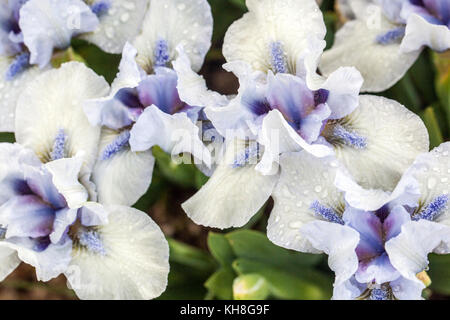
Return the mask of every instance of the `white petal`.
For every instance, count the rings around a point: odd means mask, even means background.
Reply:
[[[169,248],[163,234],[157,225],[144,213],[132,208],[121,206],[104,206],[109,213],[109,223],[96,227],[106,251],[105,255],[93,253],[82,247],[74,248],[72,260],[69,268],[65,273],[69,283],[80,299],[150,299],[159,296],[166,288],[169,269],[168,257],[169,253]]]
[[[104,148],[116,138],[118,134],[115,132],[107,129],[103,129],[99,149],[99,157],[93,171],[92,179],[97,186],[98,198],[99,203],[110,204],[133,205],[147,190],[151,182],[154,164],[154,159],[150,150],[142,152],[132,152],[128,146],[112,156],[110,159],[103,160],[100,158]]]
[[[439,196],[446,196],[450,198],[450,142],[445,142],[430,152],[419,155],[412,165],[404,174],[402,180],[412,178],[418,181],[420,190],[420,197],[419,202],[422,206],[424,208]],[[450,226],[450,207],[447,202],[447,205],[440,214],[434,221]]]
[[[96,202],[86,202],[80,212],[80,218],[82,226],[95,226],[107,224],[109,220],[108,219],[109,213],[104,206]]]
[[[363,78],[357,69],[349,67],[340,67],[335,71],[319,86],[317,86],[315,90],[322,89],[328,90],[329,92],[328,98],[326,103],[330,108],[332,112],[329,119],[340,119],[354,111],[358,107],[359,101],[359,93],[363,82]]]
[[[16,114],[16,141],[24,146],[32,149],[44,163],[49,161],[55,139],[59,131],[63,130],[68,139],[65,148],[65,157],[71,157],[77,155],[81,155],[89,172],[97,154],[98,141],[101,128],[92,126],[88,121],[82,108],[83,100],[98,98],[107,94],[109,90],[109,86],[105,80],[81,63],[71,62],[62,65],[60,69],[50,70],[40,76],[28,86],[19,99]]]
[[[416,282],[421,282],[415,275],[427,269],[429,262],[427,258],[428,254],[441,247],[446,247],[445,253],[449,253],[450,237],[450,230],[448,226],[424,220],[419,220],[406,223],[402,227],[401,233],[396,237],[388,241],[385,245],[386,252],[388,253],[391,264],[406,278]]]
[[[153,68],[155,47],[158,41],[162,40],[166,41],[169,51],[169,61],[175,60],[176,55],[176,49],[178,45],[182,45],[192,64],[194,71],[200,70],[205,56],[210,47],[213,27],[213,21],[210,6],[206,0],[201,0],[193,2],[186,0],[152,0],[150,4],[150,8],[144,20],[142,32],[135,40],[133,44],[138,50],[137,62],[149,73]]]
[[[120,54],[127,40],[128,41],[132,41],[139,32],[142,26],[143,20],[148,7],[149,0],[129,0],[125,1],[121,0],[110,0],[111,6],[107,13],[104,14],[99,17],[100,22],[98,27],[94,32],[83,35],[82,37],[86,40],[96,45],[106,52]]]
[[[238,153],[243,151],[245,146],[243,142],[236,140],[235,143],[229,141],[224,158],[206,184],[192,197],[181,205],[189,217],[196,223],[201,225],[223,229],[233,227],[240,227],[247,223],[250,219],[264,204],[270,196],[275,185],[278,179],[278,175],[271,175],[265,176],[255,170],[255,165],[247,165],[243,167],[237,167],[233,168],[233,163]]]
[[[366,284],[361,284],[357,282],[354,278],[350,278],[350,279],[344,282],[340,285],[335,285],[333,291],[333,295],[332,299],[335,300],[353,300],[357,298],[363,293],[367,286]]]
[[[353,20],[348,22],[337,32],[334,44],[332,48],[324,52],[319,67],[322,72],[326,77],[340,67],[347,66],[352,66],[357,68],[361,73],[364,79],[362,91],[373,92],[378,92],[383,91],[389,88],[402,78],[415,61],[420,53],[420,50],[409,53],[402,53],[400,50],[400,45],[395,43],[387,45],[381,45],[376,42],[376,37],[396,27],[396,25],[390,23],[379,13],[379,23],[372,23],[368,20]]]
[[[358,99],[359,93],[364,81],[359,71],[353,67],[340,67],[335,71],[330,74],[328,78],[318,75],[317,70],[319,62],[326,44],[325,40],[321,40],[312,38],[308,42],[307,52],[304,58],[300,59],[300,63],[297,67],[297,75],[306,80],[308,87],[312,90],[324,89],[328,91],[327,105],[330,107],[331,111],[330,119],[339,119],[351,113],[358,105]]]
[[[37,64],[42,68],[46,66],[50,61],[55,48],[64,49],[70,45],[72,36],[95,30],[98,26],[99,21],[97,17],[83,1],[79,0],[30,0],[21,7],[20,12],[19,26],[23,34],[24,42],[30,53],[30,64]]]
[[[278,110],[272,110],[265,116],[263,120],[261,132],[259,136],[259,141],[264,147],[264,153],[262,159],[255,168],[265,174],[270,173],[274,162],[278,162],[279,155],[288,152],[294,152],[304,150],[318,157],[324,157],[333,154],[332,148],[321,144],[308,144],[287,122]]]
[[[36,268],[37,281],[48,281],[56,277],[65,271],[67,268],[71,259],[72,245],[72,240],[67,240],[62,244],[50,244],[44,251],[36,251],[31,249],[31,247],[22,245],[22,239],[17,241],[5,243],[4,244],[12,249],[16,250],[19,258],[24,262]],[[23,240],[26,244],[29,240]]]
[[[293,0],[247,0],[246,2],[249,12],[230,26],[225,36],[223,48],[223,54],[228,62],[239,60],[246,61],[256,70],[267,71],[272,68],[271,50],[274,43],[280,43],[290,73],[295,74],[297,61],[304,52],[307,46],[307,41],[309,37],[325,38],[326,29],[321,12],[314,0],[297,1]]]
[[[110,97],[114,96],[120,89],[125,88],[134,88],[138,86],[140,81],[143,80],[143,71],[138,65],[135,59],[137,55],[137,51],[128,41],[123,48],[122,56],[119,67],[119,71],[111,86]]]
[[[285,154],[281,156],[280,160],[281,172],[280,179],[273,192],[274,206],[268,222],[267,233],[269,239],[277,245],[290,249],[306,252],[318,252],[315,248],[311,246],[308,240],[300,234],[300,229],[305,223],[320,219],[310,207],[315,201],[319,201],[322,205],[330,208],[338,212],[343,213],[344,203],[343,195],[333,184],[339,163],[331,157],[323,158],[319,159],[304,151],[297,153]]]
[[[178,49],[177,47],[178,57],[173,63],[173,67],[177,74],[178,78],[177,88],[181,100],[191,106],[208,107],[206,106],[219,107],[224,106],[228,104],[228,100],[226,96],[221,95],[214,91],[208,90],[206,83],[203,77],[194,72],[191,67],[191,63],[188,57],[180,46]]]
[[[403,39],[400,47],[403,52],[413,52],[420,49],[424,46],[427,46],[438,52],[444,52],[450,48],[450,30],[448,26],[444,25],[437,25],[429,23],[422,17],[416,14],[413,14],[408,18],[405,32],[405,36]]]
[[[6,80],[5,77],[7,71],[10,65],[13,61],[13,59],[4,57],[0,57],[0,131],[5,132],[14,132],[15,128],[15,112],[18,98],[29,83],[33,81],[42,71],[37,67],[32,67],[27,69],[21,73],[17,74],[12,80]]]
[[[397,186],[392,193],[386,192],[380,189],[365,189],[356,183],[348,172],[347,170],[338,170],[335,180],[335,184],[337,188],[345,192],[345,199],[352,207],[367,211],[376,211],[386,204],[390,203],[391,207],[396,204],[403,205],[407,205],[413,208],[418,205],[418,201],[420,197],[420,189],[416,179],[410,179],[402,178]]]
[[[383,97],[366,95],[362,95],[359,99],[359,107],[351,114],[343,119],[342,125],[353,131],[361,137],[366,138],[367,147],[360,149],[348,146],[344,144],[334,146],[337,158],[342,161],[355,179],[363,187],[369,189],[381,189],[389,191],[394,189],[403,173],[419,154],[428,151],[429,145],[428,132],[421,119],[416,115],[395,101]]]
[[[336,274],[335,286],[338,286],[348,280],[354,275],[358,268],[358,258],[355,250],[359,242],[359,233],[351,228],[339,224],[322,221],[316,221],[303,225],[301,228],[301,232],[308,240],[314,248],[325,253],[329,256],[328,262],[329,266]]]
[[[391,288],[394,295],[397,299],[402,300],[423,300],[422,296],[422,292],[425,286],[422,282],[412,281],[402,277],[390,283]]]
[[[156,145],[160,146],[165,152],[173,155],[177,155],[185,152],[190,153],[197,159],[202,161],[209,166],[211,165],[211,156],[208,149],[204,145],[199,136],[199,128],[189,119],[185,113],[178,113],[171,115],[163,112],[153,105],[146,108],[142,114],[141,114],[131,130],[130,145],[132,151],[145,151]]]
[[[75,157],[73,158],[65,158],[49,162],[44,166],[51,172],[53,183],[66,200],[69,208],[73,208],[74,209],[79,208],[88,200],[88,193],[84,186],[79,181],[79,176],[83,162],[80,158]]]
[[[18,267],[21,261],[18,257],[16,250],[4,246],[0,246],[0,281],[2,281],[12,272]]]

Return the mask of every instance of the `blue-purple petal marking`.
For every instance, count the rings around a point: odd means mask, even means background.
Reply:
[[[108,11],[111,7],[111,5],[110,1],[106,0],[98,0],[100,1],[95,1],[90,7],[92,12],[99,17],[100,16],[108,12]]]
[[[284,53],[282,44],[280,42],[276,41],[277,42],[273,42],[270,44],[271,66],[272,68],[275,73],[287,73],[288,70],[287,65],[286,58]]]
[[[54,140],[52,151],[50,156],[52,161],[55,160],[61,159],[65,157],[65,147],[67,140],[67,136],[64,131],[63,129],[59,129],[57,135]]]
[[[168,45],[166,41],[161,39],[157,41],[154,51],[154,56],[155,60],[154,65],[156,67],[165,67],[169,61],[170,60],[169,51]]]
[[[421,211],[418,214],[414,215],[412,219],[416,221],[422,219],[432,221],[436,218],[447,208],[449,199],[448,195],[442,195],[435,198]]]
[[[363,149],[367,148],[367,138],[364,137],[357,134],[356,132],[348,130],[341,125],[340,124],[336,124],[333,129],[332,133],[334,138],[338,138],[340,142],[350,147],[352,147],[356,149]]]
[[[6,73],[6,79],[9,81],[13,79],[19,74],[25,70],[30,66],[29,61],[30,55],[27,51],[17,55],[14,60],[10,65]]]
[[[111,143],[106,146],[102,153],[101,160],[108,160],[120,151],[128,144],[130,137],[130,132],[129,130],[125,130],[115,138]]]
[[[79,244],[84,247],[88,250],[94,253],[102,255],[106,255],[106,251],[99,234],[97,231],[83,228],[77,233]]]
[[[377,43],[384,45],[388,45],[397,42],[403,38],[405,34],[405,28],[406,27],[402,26],[390,30],[385,33],[378,35],[376,38]]]
[[[332,209],[321,204],[316,200],[311,204],[310,209],[311,209],[319,216],[330,222],[337,223],[343,225],[344,225],[344,221],[339,215],[339,214]]]

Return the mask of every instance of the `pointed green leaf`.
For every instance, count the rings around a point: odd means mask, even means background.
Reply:
[[[219,299],[226,300],[231,300],[233,296],[232,288],[233,284],[233,281],[236,276],[235,272],[229,267],[227,268],[221,268],[216,272],[205,282],[205,286],[210,292],[213,296]]]
[[[226,237],[222,234],[210,232],[207,239],[208,247],[211,253],[222,266],[230,266],[233,261],[235,257],[234,253]]]
[[[227,234],[226,237],[229,241],[236,255],[241,258],[245,258],[267,263],[270,265],[277,266],[288,269],[295,270],[304,266],[311,266],[316,264],[320,261],[321,256],[317,255],[301,253],[279,247],[270,242],[265,234],[251,230],[239,230]]]
[[[443,142],[443,136],[441,132],[437,118],[434,110],[433,107],[428,107],[423,113],[422,117],[425,124],[428,130],[430,139],[430,147],[433,148],[439,145]]]

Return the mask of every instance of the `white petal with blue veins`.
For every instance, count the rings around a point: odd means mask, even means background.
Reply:
[[[405,169],[409,167],[419,153],[427,152],[429,147],[429,141],[427,129],[419,117],[397,102],[383,97],[367,95],[361,95],[359,99],[359,107],[352,113],[343,119],[342,125],[348,129],[354,131],[357,135],[366,139],[366,148],[356,148],[347,145],[335,146],[335,152],[337,157],[347,168],[357,182],[366,189],[382,189],[386,191],[393,191]]]
[[[166,288],[169,269],[168,259],[169,255],[169,247],[162,232],[153,220],[145,213],[129,207],[121,206],[105,206],[105,210],[109,212],[107,224],[95,227],[104,250],[104,254],[100,254],[81,247],[74,248],[71,263],[65,274],[71,287],[73,288],[80,299],[151,299],[160,295]]]
[[[105,80],[83,64],[75,62],[63,64],[60,68],[45,72],[28,86],[19,99],[16,114],[16,138],[17,142],[33,150],[43,162],[49,162],[55,139],[61,129],[65,132],[67,139],[65,150],[65,157],[70,157],[78,155],[83,159],[84,167],[81,173],[90,172],[96,157],[100,132],[100,128],[92,126],[89,122],[82,108],[82,103],[86,100],[105,96],[109,90],[109,86]]]
[[[307,39],[312,36],[323,40],[326,30],[321,11],[314,0],[305,0],[301,1],[291,0],[247,0],[246,2],[249,12],[230,26],[225,36],[223,48],[224,56],[228,62],[241,60],[251,64],[255,70],[267,71],[274,68],[273,63],[273,44],[277,44],[280,58],[285,61],[287,72],[295,75],[297,61],[303,55],[307,45]]]
[[[300,232],[300,228],[309,222],[321,219],[311,207],[316,202],[342,215],[344,207],[344,201],[342,192],[336,188],[333,183],[340,163],[332,157],[318,158],[304,151],[296,153],[288,153],[281,156],[280,161],[281,172],[280,179],[273,192],[274,206],[268,223],[267,232],[269,239],[277,245],[290,249],[308,252],[317,253],[317,248],[314,248],[311,244]]]
[[[98,197],[98,202],[106,204],[110,204],[133,205],[147,190],[151,183],[154,164],[154,159],[151,150],[140,152],[132,152],[129,146],[125,146],[122,150],[105,160],[100,158],[105,147],[117,137],[117,132],[104,128],[102,131],[99,148],[99,158],[94,168],[92,178],[97,187]]]
[[[397,27],[397,25],[390,23],[379,12],[379,23],[370,23],[370,20],[353,20],[346,23],[336,34],[335,40],[332,48],[324,52],[319,66],[320,70],[325,76],[329,75],[340,67],[347,66],[352,66],[357,68],[364,78],[364,82],[362,87],[362,91],[367,92],[379,92],[388,89],[401,79],[416,60],[420,53],[420,49],[409,53],[402,53],[400,49],[400,43],[395,43],[384,45],[377,43],[376,38],[380,35]]]
[[[139,34],[133,43],[138,51],[137,62],[148,72],[152,71],[156,60],[155,53],[156,48],[159,41],[163,41],[167,46],[168,61],[174,60],[177,54],[175,49],[181,44],[192,63],[192,67],[194,71],[200,70],[205,56],[210,47],[213,27],[213,21],[210,6],[206,0],[174,0],[170,1],[162,0],[152,0],[150,4],[150,8],[145,18],[141,34]]]
[[[237,140],[230,140],[224,157],[211,177],[205,185],[192,197],[181,205],[189,217],[195,222],[201,225],[223,229],[233,227],[240,227],[247,223],[250,219],[264,204],[270,196],[275,185],[278,179],[278,174],[265,176],[255,170],[255,164],[249,164],[237,167],[232,167],[237,155],[245,149],[245,142]]]

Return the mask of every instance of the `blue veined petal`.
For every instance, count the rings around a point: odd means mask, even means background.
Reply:
[[[162,111],[169,114],[173,114],[182,110],[186,105],[180,100],[176,86],[177,86],[177,76],[174,70],[163,68],[155,68],[155,75],[150,75],[140,83],[137,89],[140,101],[145,107],[153,105],[157,106]]]
[[[52,179],[52,175],[49,171],[42,168],[38,168],[26,167],[24,172],[24,176],[28,186],[33,193],[38,196],[44,201],[50,205],[55,209],[66,207],[67,203],[64,197],[58,190],[55,186]]]
[[[450,21],[450,1],[448,0],[423,0],[424,5],[430,13],[437,17],[442,23],[448,26],[448,25]]]
[[[377,284],[381,284],[395,280],[401,275],[392,265],[386,252],[384,252],[379,255],[373,257],[373,258],[364,260],[360,260],[359,266],[357,271],[355,275],[356,280],[361,283],[370,283],[374,282]]]
[[[19,237],[30,237],[34,238],[47,236],[52,232],[55,213],[54,209],[52,208],[41,199],[34,195],[27,195],[23,196],[18,196],[11,199],[0,208],[0,218],[1,224],[7,227],[6,238]]]
[[[31,64],[37,64],[42,68],[50,62],[54,48],[64,49],[70,45],[72,37],[80,34],[93,31],[98,27],[99,21],[97,17],[85,3],[80,0],[30,0],[20,9],[21,19],[18,21],[24,37],[24,42],[31,54],[30,61]]]
[[[369,212],[357,209],[347,206],[343,216],[345,224],[357,231],[360,236],[360,240],[356,249],[356,252],[360,261],[369,260],[380,255],[384,252],[383,231],[383,226],[380,220],[373,212]]]
[[[280,110],[286,120],[302,137],[306,142],[311,143],[317,140],[322,128],[324,121],[331,115],[331,111],[325,103],[316,107],[315,100],[315,94],[307,86],[303,79],[290,75],[282,74],[278,74],[274,76],[269,74],[268,80],[267,99],[271,108]]]

